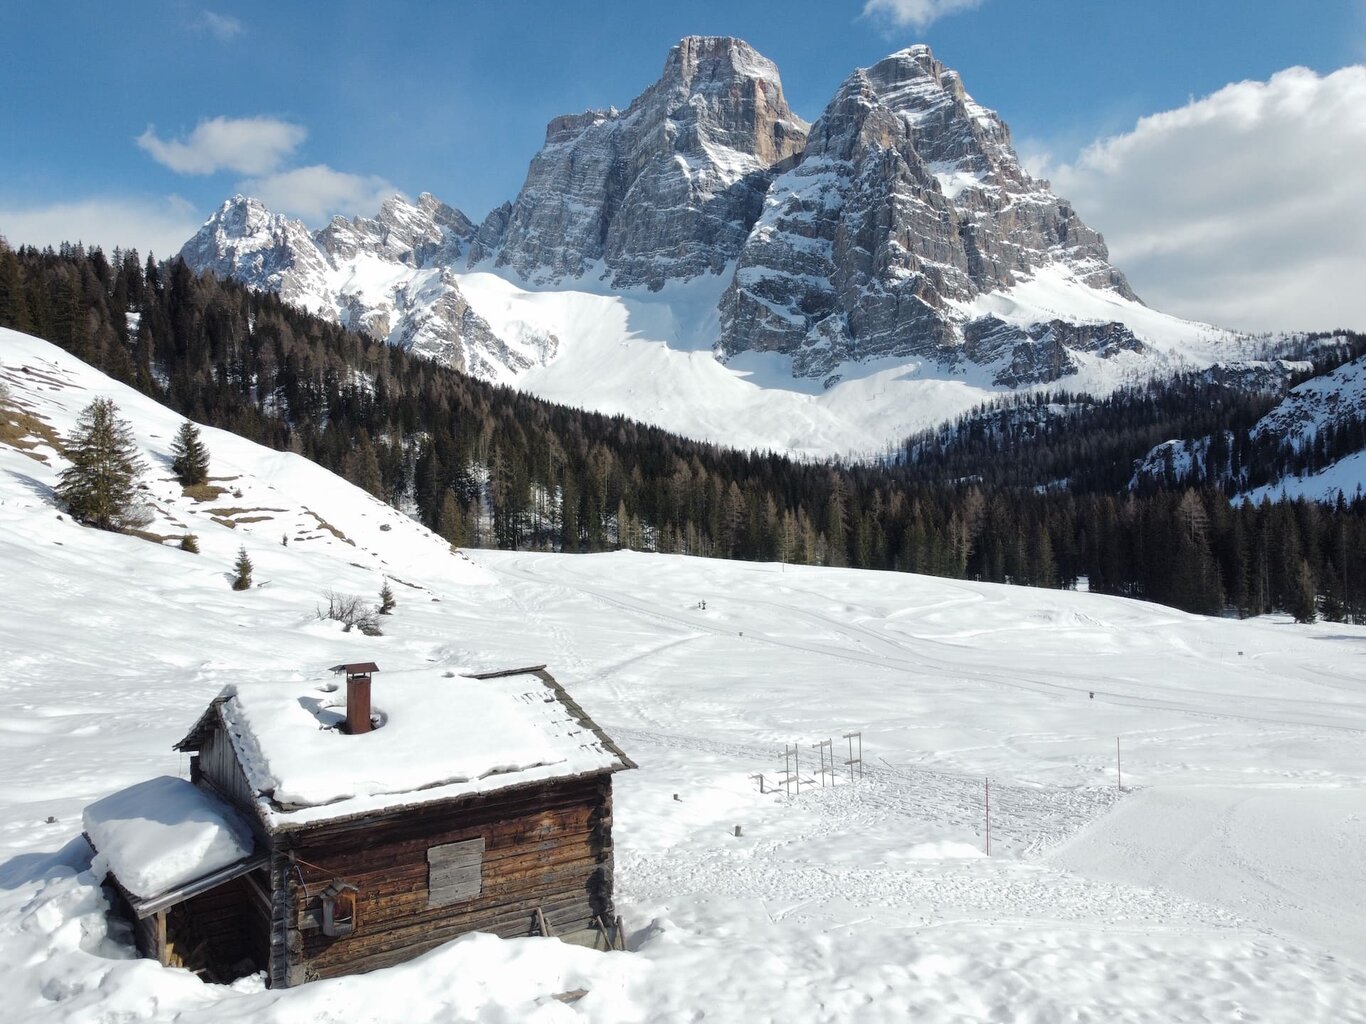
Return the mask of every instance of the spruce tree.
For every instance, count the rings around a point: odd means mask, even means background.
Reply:
[[[382,615],[390,615],[396,606],[396,601],[392,590],[387,580],[383,582],[379,596],[380,602],[378,609],[378,613]]]
[[[181,426],[171,446],[173,458],[172,467],[182,485],[187,486],[202,484],[207,481],[209,468],[209,453],[202,441],[198,427],[187,419]]]
[[[1307,560],[1300,558],[1289,579],[1289,591],[1287,595],[1287,609],[1297,622],[1306,624],[1315,622],[1317,618],[1315,583]]]
[[[239,548],[238,556],[234,564],[234,577],[232,583],[232,589],[236,591],[244,591],[250,589],[252,585],[252,578],[253,566],[244,545]]]
[[[67,444],[65,454],[71,465],[61,473],[55,494],[76,521],[102,529],[122,532],[146,526],[153,514],[139,499],[137,491],[143,468],[128,423],[118,417],[116,404],[109,398],[97,398],[80,413],[75,430]]]

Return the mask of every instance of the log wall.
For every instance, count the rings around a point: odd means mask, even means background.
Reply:
[[[467,932],[481,930],[507,937],[535,934],[537,908],[553,931],[563,933],[591,927],[596,916],[610,921],[612,908],[611,774],[519,787],[474,798],[330,823],[276,835],[277,850],[287,865],[291,853],[298,869],[277,865],[273,875],[288,884],[287,903],[273,920],[272,983],[294,985],[310,980],[372,970],[407,960]],[[482,839],[484,850],[477,894],[463,901],[433,906],[429,896],[429,848]],[[336,877],[359,887],[354,933],[339,938],[323,935],[319,894]]]

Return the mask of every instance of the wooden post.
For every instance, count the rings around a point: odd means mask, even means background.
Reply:
[[[555,933],[548,924],[545,918],[541,907],[538,906],[535,911],[535,919],[540,935],[546,937],[554,937]]]
[[[169,960],[167,925],[167,915],[165,910],[160,910],[155,913],[155,939],[158,962],[163,966],[168,966]]]
[[[988,857],[991,851],[990,816],[990,787],[989,778],[984,778],[985,792],[985,852]]]

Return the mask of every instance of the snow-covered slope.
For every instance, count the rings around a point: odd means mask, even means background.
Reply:
[[[1348,625],[1206,619],[1119,599],[879,573],[617,553],[592,557],[480,552],[462,558],[425,530],[311,464],[205,428],[218,485],[236,489],[205,507],[179,495],[163,461],[178,418],[45,344],[0,331],[0,376],[34,432],[0,446],[0,564],[10,599],[0,630],[0,973],[5,1019],[66,1024],[363,1021],[898,1021],[1030,1020],[1331,1022],[1366,1019],[1366,691],[1356,666],[1366,631]],[[80,831],[83,807],[117,788],[188,768],[172,746],[225,682],[326,681],[329,664],[374,659],[378,702],[387,671],[544,663],[642,767],[615,777],[616,884],[632,952],[598,953],[543,939],[464,938],[403,967],[277,992],[247,980],[225,989],[133,957],[126,934],[110,924]],[[52,505],[50,490],[62,461],[42,431],[64,432],[94,395],[114,398],[148,456],[160,533],[196,530],[203,554],[76,526]],[[324,589],[371,595],[388,575],[399,601],[380,638],[345,633],[314,615]],[[242,542],[257,565],[255,589],[233,593],[224,575]],[[790,743],[800,746],[802,793],[772,792]],[[835,740],[836,784],[818,785],[815,742]],[[863,779],[846,782],[850,731],[862,732]],[[985,857],[983,780],[991,778],[991,857]],[[1114,789],[1118,736],[1125,792]]]
[[[1280,404],[1258,422],[1253,437],[1281,439],[1298,453],[1340,432],[1360,443],[1366,421],[1366,357],[1362,357],[1303,383],[1292,390]],[[1322,469],[1302,477],[1293,477],[1254,489],[1248,496],[1253,501],[1282,494],[1332,502],[1340,494],[1350,499],[1366,490],[1366,449],[1348,454]]]
[[[1255,424],[1247,436],[1253,451],[1270,452],[1277,457],[1314,457],[1301,463],[1303,476],[1291,472],[1251,488],[1248,473],[1263,467],[1245,464],[1235,479],[1244,496],[1255,503],[1280,496],[1333,502],[1341,495],[1350,500],[1366,489],[1366,407],[1366,357],[1361,357],[1305,381],[1287,392],[1284,398]],[[1204,478],[1215,446],[1216,478],[1229,480],[1228,458],[1236,439],[1230,431],[1221,436],[1167,441],[1153,448],[1135,467],[1134,484],[1145,479],[1181,483],[1188,473]],[[1311,370],[1311,363],[1280,363],[1280,372]],[[1350,339],[1330,337],[1319,342],[1326,349]],[[1261,480],[1285,471],[1278,470],[1260,475]]]

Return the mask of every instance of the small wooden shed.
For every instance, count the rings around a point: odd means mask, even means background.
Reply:
[[[613,905],[612,774],[635,765],[542,666],[459,676],[439,668],[382,675],[370,691],[374,664],[338,666],[348,683],[243,683],[225,688],[175,748],[190,753],[191,784],[203,807],[154,813],[180,838],[149,839],[138,786],[101,802],[114,805],[87,817],[87,834],[108,865],[111,884],[130,918],[142,953],[222,981],[263,969],[271,985],[281,987],[397,964],[472,930],[508,937],[545,934],[608,947],[620,940]],[[165,852],[191,834],[216,854],[169,857],[179,871],[149,870],[150,846]],[[128,842],[117,826],[139,820],[139,843]]]

